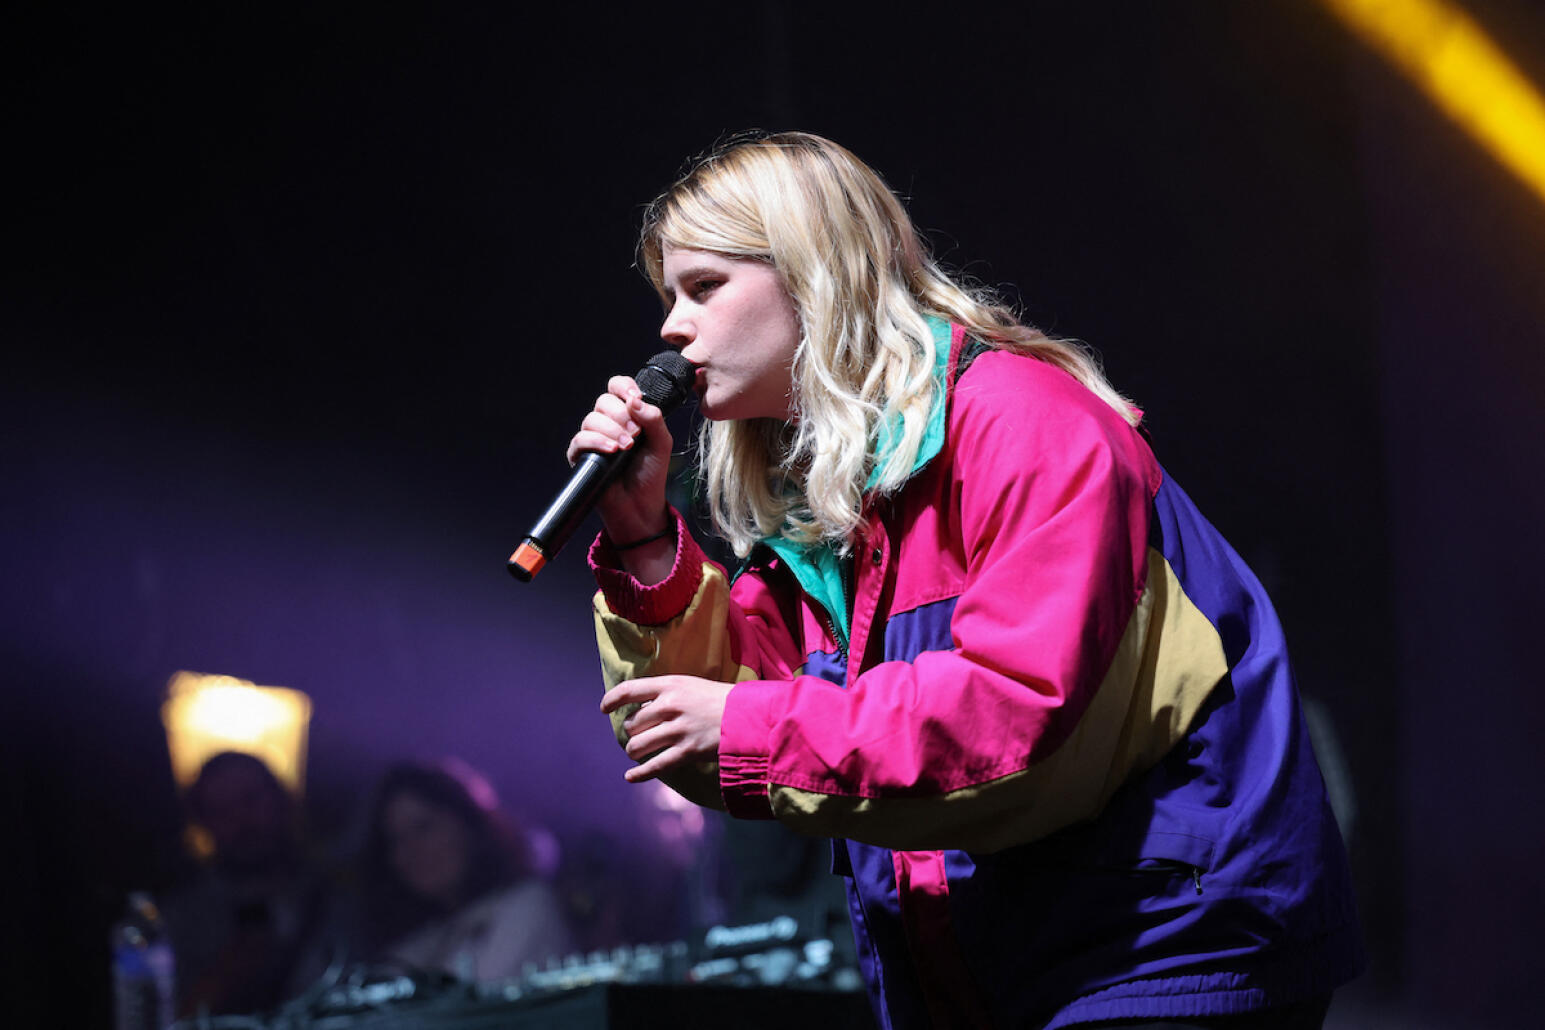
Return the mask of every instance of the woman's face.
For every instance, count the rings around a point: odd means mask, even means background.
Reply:
[[[446,905],[454,905],[463,900],[459,894],[468,871],[470,844],[468,828],[455,814],[412,793],[404,792],[390,798],[383,810],[383,822],[391,867],[405,885],[418,894]]]
[[[792,363],[800,337],[796,309],[777,271],[768,263],[753,259],[733,258],[711,252],[666,246],[662,253],[665,290],[669,306],[660,337],[697,367],[696,387],[702,413],[709,419],[792,418]]]

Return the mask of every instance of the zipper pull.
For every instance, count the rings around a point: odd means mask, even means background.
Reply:
[[[1197,895],[1202,895],[1203,891],[1201,883],[1199,867],[1193,867],[1193,881],[1195,889]]]

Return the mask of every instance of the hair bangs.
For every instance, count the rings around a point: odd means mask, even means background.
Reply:
[[[766,214],[761,194],[747,174],[727,164],[703,164],[659,199],[646,216],[640,241],[645,273],[658,291],[664,291],[663,252],[666,247],[700,250],[732,256],[766,260],[772,257],[766,227]]]

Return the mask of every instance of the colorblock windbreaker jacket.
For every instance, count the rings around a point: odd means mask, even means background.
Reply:
[[[880,1027],[1061,1027],[1091,1020],[1225,1015],[1322,996],[1360,971],[1362,960],[1345,854],[1311,750],[1277,618],[1257,579],[1158,465],[1142,435],[1065,372],[1038,360],[976,346],[940,324],[952,380],[938,442],[898,494],[872,503],[838,603],[796,551],[761,554],[732,582],[679,525],[677,563],[666,581],[647,587],[625,574],[604,537],[594,547],[597,629],[606,684],[673,671],[730,682],[717,766],[672,782],[684,794],[746,818],[776,818],[799,831],[834,838],[834,870],[845,877],[860,959]]]

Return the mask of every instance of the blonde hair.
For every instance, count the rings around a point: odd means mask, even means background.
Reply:
[[[700,159],[646,210],[639,245],[639,264],[664,300],[663,249],[668,246],[768,262],[779,274],[795,305],[801,332],[792,368],[795,421],[756,419],[704,423],[699,454],[713,526],[741,557],[763,538],[779,534],[801,543],[832,542],[845,551],[860,523],[864,494],[872,477],[878,494],[894,493],[910,477],[938,387],[930,315],[956,323],[989,346],[1027,354],[1064,369],[1135,426],[1139,414],[1108,384],[1094,357],[1074,342],[1052,338],[1024,324],[994,295],[957,284],[934,262],[904,208],[876,172],[835,142],[804,132],[733,138]],[[880,434],[888,433],[884,466],[874,468]]]

